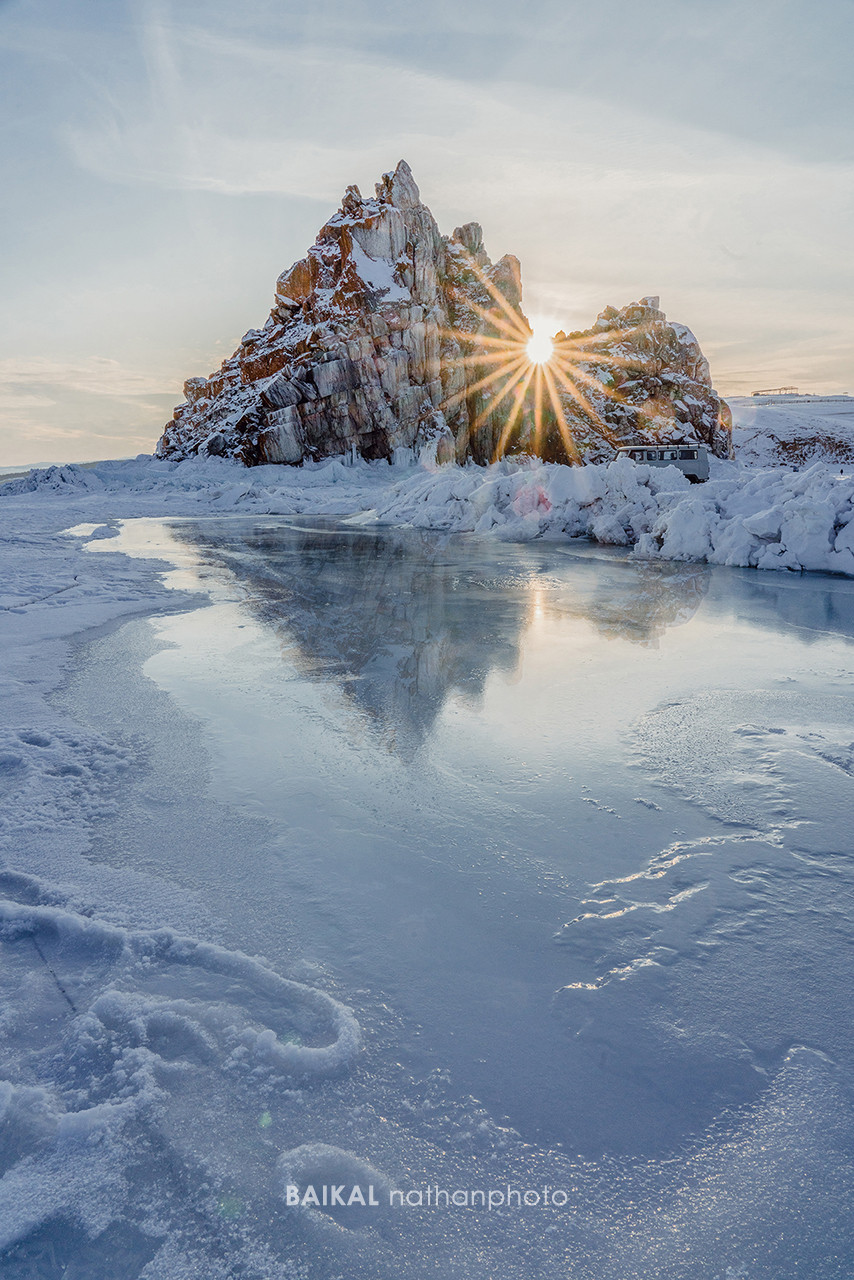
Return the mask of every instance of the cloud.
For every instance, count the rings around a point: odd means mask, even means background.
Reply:
[[[0,422],[2,426],[0,465],[33,465],[58,461],[89,461],[112,455],[151,451],[177,397],[169,380],[123,365],[116,360],[94,356],[83,360],[63,361],[42,357],[0,360]]]
[[[327,199],[332,209],[346,184],[355,180],[365,189],[402,155],[412,163],[423,194],[445,230],[472,218],[482,220],[492,257],[511,251],[522,260],[526,306],[566,329],[587,326],[606,303],[623,304],[647,293],[661,294],[667,312],[692,326],[705,344],[713,334],[725,363],[713,370],[725,384],[755,366],[760,347],[790,350],[804,325],[821,334],[829,323],[841,331],[854,281],[849,212],[854,194],[854,165],[806,160],[646,109],[641,95],[631,111],[601,94],[505,82],[470,82],[415,70],[380,57],[328,47],[268,45],[160,24],[148,33],[147,82],[121,101],[121,111],[76,126],[70,136],[77,162],[104,179],[130,185],[241,196],[260,194]],[[730,365],[723,334],[735,339],[739,359]],[[833,376],[845,379],[843,355]]]
[[[27,387],[52,387],[95,396],[104,396],[122,399],[155,394],[172,395],[175,387],[168,381],[144,371],[128,369],[115,360],[104,357],[93,356],[77,362],[56,361],[46,357],[0,360],[0,396],[6,396],[6,388]],[[56,402],[36,395],[17,397],[32,404],[50,405]],[[0,406],[12,407],[4,400],[0,400]]]
[[[849,240],[841,225],[854,191],[854,166],[794,160],[776,151],[658,115],[637,101],[630,111],[604,94],[520,86],[512,81],[473,82],[417,71],[385,59],[330,47],[262,45],[189,27],[175,27],[153,17],[145,28],[146,81],[123,91],[114,86],[115,109],[69,127],[67,138],[79,165],[111,182],[233,195],[272,194],[338,200],[347,181],[371,182],[403,155],[410,161],[434,211],[466,202],[480,211],[499,210],[499,225],[536,219],[534,234],[556,235],[605,267],[625,250],[635,255],[645,239],[666,240],[669,253],[734,276],[755,273],[777,241],[798,238],[800,272],[829,261],[828,238],[844,255]],[[820,234],[803,235],[808,223]]]
[[[6,391],[0,386],[0,413],[7,413],[24,409],[51,407],[57,402],[49,397],[38,395],[17,395]]]
[[[601,6],[535,1],[524,11],[480,0],[472,7],[432,0],[416,11],[369,0],[324,0],[315,7],[265,0],[237,10],[206,0],[174,4],[133,1],[133,25],[104,26],[92,5],[61,21],[57,0],[49,0],[58,22],[31,36],[33,65],[39,48],[52,59],[42,84],[76,166],[54,191],[52,170],[43,168],[58,241],[103,208],[99,237],[79,237],[51,323],[56,365],[9,384],[23,394],[84,395],[133,429],[144,400],[154,425],[160,396],[177,402],[180,379],[220,361],[216,337],[263,320],[269,281],[310,243],[317,226],[352,180],[368,192],[381,172],[406,156],[443,230],[477,217],[493,258],[510,251],[522,260],[526,308],[565,329],[587,326],[604,306],[658,293],[668,314],[695,329],[723,386],[773,364],[814,362],[815,377],[851,380],[851,358],[841,338],[851,331],[854,266],[850,228],[854,166],[785,149],[785,128],[732,130],[733,99],[719,112],[721,63],[739,79],[740,103],[761,97],[769,119],[796,80],[765,94],[775,69],[751,60],[775,6],[768,0],[725,48],[714,44],[737,0],[713,8],[684,0],[651,0],[649,7],[604,0]],[[63,352],[80,350],[80,329],[89,332],[91,346],[124,360],[59,363]],[[21,297],[35,297],[44,250],[42,243],[22,272]],[[39,330],[44,302],[37,297],[26,326],[16,314],[15,344]],[[774,56],[789,71],[786,39],[774,37]],[[818,104],[811,101],[805,119],[819,121]],[[709,127],[713,116],[730,121],[726,130]],[[836,50],[828,72],[832,80],[842,55]]]

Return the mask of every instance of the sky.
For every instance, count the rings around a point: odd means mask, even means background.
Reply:
[[[477,219],[492,259],[513,252],[522,262],[525,312],[549,330],[587,328],[603,308],[657,293],[668,317],[691,327],[708,357],[716,389],[731,396],[786,383],[820,393],[854,391],[854,0],[526,0],[419,0],[240,0],[0,0],[0,467],[150,453],[188,377],[209,374],[270,311],[276,276],[304,253],[352,181],[369,193],[379,176],[405,157],[443,232]]]

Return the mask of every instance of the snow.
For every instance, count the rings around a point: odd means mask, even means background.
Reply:
[[[709,484],[692,487],[678,471],[617,463],[571,470],[528,460],[459,469],[401,455],[395,466],[338,459],[299,468],[244,468],[217,458],[177,463],[148,458],[44,469],[0,487],[3,726],[0,746],[0,1268],[76,1270],[94,1280],[307,1276],[306,1258],[337,1276],[577,1275],[584,1280],[676,1275],[687,1252],[704,1276],[824,1274],[832,1251],[850,1271],[851,1136],[849,1019],[851,882],[843,850],[852,765],[849,703],[854,476],[821,458],[804,467],[715,463]],[[285,1186],[309,1179],[389,1187],[565,1185],[573,1190],[567,1213],[410,1214],[403,1219],[286,1211]],[[714,565],[813,572],[719,574]]]
[[[409,289],[394,280],[394,264],[388,259],[377,259],[370,257],[354,238],[351,249],[351,257],[359,276],[370,289],[382,295],[383,302],[404,301],[412,301]]]
[[[670,326],[674,331],[680,341],[687,345],[691,345],[699,349],[699,344],[693,332],[686,326],[677,322],[670,321]]]
[[[743,464],[750,467],[799,466],[815,461],[849,465],[854,464],[854,397],[840,394],[831,396],[742,397],[729,399],[734,421],[733,440],[736,454]]]
[[[800,470],[778,467],[750,468],[731,463],[714,463],[711,481],[693,487],[677,469],[641,466],[623,456],[608,464],[573,469],[530,459],[502,461],[490,467],[435,467],[426,452],[423,466],[404,455],[393,466],[335,458],[297,468],[270,466],[249,469],[223,459],[186,460],[176,463],[143,457],[129,462],[50,468],[7,483],[0,491],[0,499],[18,503],[30,497],[29,511],[36,513],[46,501],[67,496],[80,517],[97,510],[113,517],[154,514],[207,514],[232,513],[348,515],[367,521],[493,536],[506,541],[584,537],[603,544],[633,547],[635,556],[767,569],[806,570],[854,575],[854,468],[820,461]]]

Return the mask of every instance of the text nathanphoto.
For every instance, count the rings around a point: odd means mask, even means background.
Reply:
[[[329,1209],[359,1206],[366,1208],[461,1208],[494,1210],[532,1208],[563,1209],[570,1203],[570,1194],[563,1188],[546,1185],[535,1188],[521,1188],[505,1185],[500,1187],[452,1188],[429,1184],[404,1190],[371,1184],[309,1184],[302,1186],[290,1183],[285,1185],[285,1200],[288,1207]]]

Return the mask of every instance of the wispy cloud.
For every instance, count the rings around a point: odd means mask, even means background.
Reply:
[[[174,395],[174,385],[144,370],[129,369],[116,360],[103,357],[93,356],[79,362],[54,360],[48,357],[0,360],[0,395],[5,395],[9,388],[32,387],[44,388],[49,387],[90,395],[122,399],[157,394]],[[21,401],[26,399],[29,403],[52,404],[56,402],[37,395],[17,397]]]
[[[145,371],[129,368],[114,360],[100,357],[68,362],[42,357],[21,360],[3,359],[0,364],[0,465],[32,465],[66,459],[85,461],[121,453],[151,451],[176,397],[173,386]]]
[[[43,395],[23,394],[16,394],[12,392],[8,392],[0,386],[0,415],[4,415],[15,411],[37,409],[54,406],[56,401]]]

